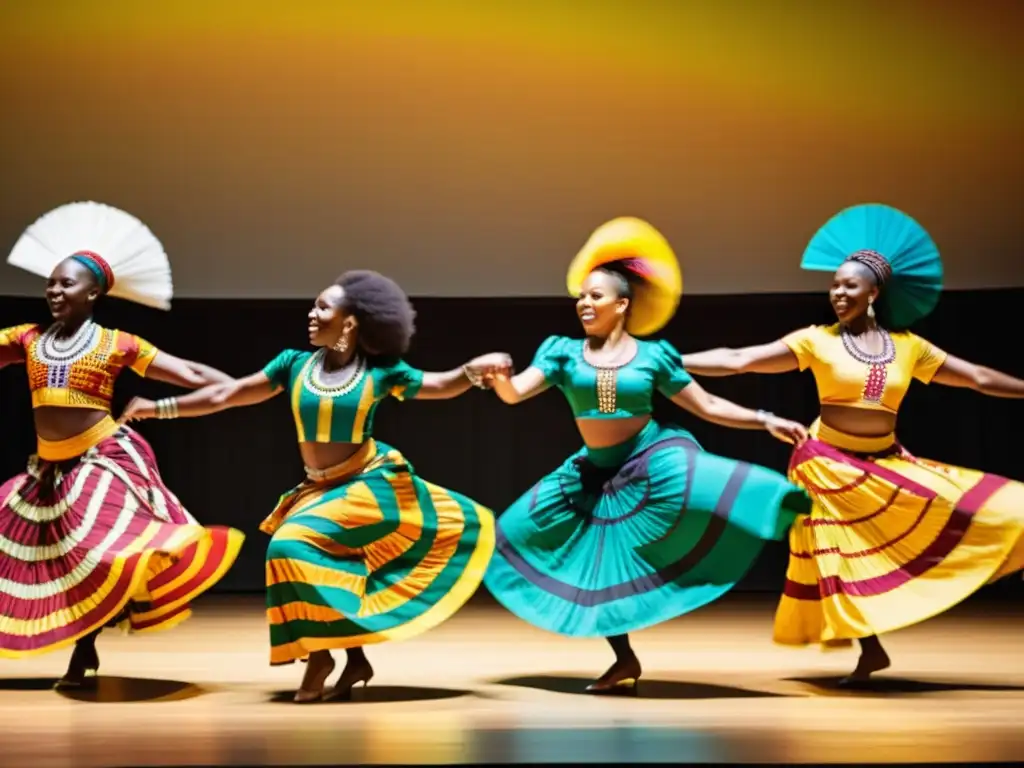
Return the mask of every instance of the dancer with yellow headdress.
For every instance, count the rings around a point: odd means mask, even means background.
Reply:
[[[810,439],[795,449],[789,474],[814,500],[813,511],[790,529],[791,554],[784,592],[775,618],[775,641],[792,645],[848,646],[857,638],[863,650],[856,668],[843,684],[861,684],[891,663],[877,636],[921,622],[956,605],[984,585],[1024,567],[1024,485],[996,476],[912,456],[898,441],[894,432],[899,408],[912,380],[968,388],[996,397],[1024,398],[1024,381],[950,355],[906,328],[932,311],[942,290],[942,267],[937,248],[925,230],[909,216],[888,206],[871,204],[849,208],[836,215],[813,237],[803,257],[802,268],[834,272],[830,296],[838,323],[796,330],[776,342],[740,349],[718,349],[684,356],[686,369],[698,375],[719,376],[747,373],[777,373],[811,369],[817,384],[821,410]]]
[[[641,673],[641,664],[630,646],[629,633],[687,613],[720,597],[744,576],[768,540],[781,539],[796,516],[810,507],[805,494],[775,471],[707,453],[686,429],[654,423],[651,414],[655,391],[702,419],[733,428],[766,429],[782,440],[798,443],[807,436],[801,425],[740,406],[707,393],[685,372],[678,352],[668,342],[637,339],[656,332],[672,318],[681,296],[682,278],[676,257],[662,235],[645,221],[621,217],[599,228],[572,262],[567,280],[586,339],[552,336],[542,343],[530,367],[513,377],[498,373],[492,384],[505,403],[517,404],[553,386],[562,390],[571,406],[585,446],[535,485],[498,518],[495,555],[484,582],[502,605],[533,625],[571,637],[606,637],[617,657],[613,666],[586,690],[593,693],[633,692]]]
[[[190,601],[219,581],[233,563],[244,539],[240,532],[221,526],[200,526],[163,482],[151,447],[135,430],[117,424],[109,414],[115,382],[123,371],[192,389],[231,378],[205,365],[176,358],[132,334],[99,326],[91,318],[95,305],[105,294],[168,310],[172,289],[169,265],[161,244],[141,222],[121,210],[87,201],[63,206],[42,217],[17,241],[9,263],[48,278],[46,298],[54,322],[45,327],[33,323],[0,330],[0,365],[25,364],[32,400],[38,447],[26,470],[0,486],[0,657],[18,658],[50,651],[75,643],[72,658],[58,689],[92,685],[100,664],[95,642],[103,628],[116,623],[135,633],[173,627],[190,615]]]

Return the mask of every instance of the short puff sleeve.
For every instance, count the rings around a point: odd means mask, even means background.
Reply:
[[[915,353],[913,373],[913,377],[926,384],[930,383],[937,372],[947,360],[947,353],[930,342],[916,335],[912,335]]]
[[[282,351],[261,370],[269,380],[272,390],[290,387],[292,370],[308,353],[292,349]]]
[[[145,377],[149,368],[159,351],[153,344],[138,336],[122,331],[117,331],[117,338],[116,345],[123,365],[141,377]]]
[[[817,352],[817,342],[820,332],[819,326],[811,326],[797,330],[786,335],[781,340],[796,356],[800,371],[805,371],[815,360]]]
[[[399,400],[414,399],[422,387],[424,376],[424,372],[409,365],[402,360],[383,370],[382,383],[387,394]]]
[[[39,336],[39,327],[34,324],[25,324],[8,328],[0,329],[0,366],[16,362],[25,362],[25,350],[33,336]]]
[[[535,367],[542,372],[547,383],[557,386],[562,383],[562,376],[567,359],[569,338],[560,336],[550,336],[540,345],[529,367]]]
[[[661,340],[655,343],[654,356],[656,363],[655,386],[660,393],[666,397],[670,398],[676,395],[694,380],[685,369],[681,355],[671,343],[665,340]]]

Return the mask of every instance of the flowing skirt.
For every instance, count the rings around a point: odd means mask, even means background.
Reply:
[[[950,609],[986,584],[1024,568],[1024,485],[1006,478],[914,457],[890,437],[874,441],[842,434],[818,422],[812,429],[813,438],[795,451],[790,465],[790,478],[807,490],[815,503],[810,514],[801,518],[790,531],[790,556],[784,592],[776,616],[773,636],[779,644],[849,646],[853,640],[910,626]]]
[[[260,527],[272,536],[266,556],[267,611],[271,644],[271,664],[286,664],[305,658],[312,651],[348,648],[417,636],[450,618],[477,590],[494,548],[494,514],[469,498],[422,480],[397,450],[371,439],[348,462],[319,474],[307,470],[309,479],[282,497],[275,510]]]
[[[580,637],[613,636],[637,630],[684,614],[716,600],[743,578],[768,540],[781,540],[798,514],[810,510],[807,496],[780,474],[765,468],[707,453],[685,429],[650,422],[638,435],[615,449],[580,450],[516,501],[498,518],[496,553],[485,579],[486,588],[510,611],[535,626],[564,635]]]
[[[16,658],[58,649],[102,627],[118,624],[131,633],[171,628],[190,616],[190,602],[220,580],[234,562],[244,538],[240,532],[226,527],[202,527],[183,507],[161,479],[152,448],[136,431],[111,424],[106,436],[76,459],[57,463],[32,456],[26,471],[0,486],[0,657]]]

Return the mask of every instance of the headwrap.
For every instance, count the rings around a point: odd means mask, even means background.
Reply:
[[[846,260],[861,264],[868,268],[874,275],[878,286],[884,286],[892,276],[892,268],[887,259],[881,254],[876,251],[868,249],[862,249],[851,254]]]
[[[106,294],[113,288],[115,281],[114,275],[112,270],[108,263],[99,255],[90,251],[80,251],[73,254],[70,258],[81,264],[90,270],[95,276],[100,286],[102,294]]]
[[[567,289],[571,296],[578,296],[589,273],[600,267],[615,265],[637,278],[626,328],[634,336],[649,336],[664,327],[676,312],[682,292],[682,276],[679,263],[671,247],[661,233],[646,221],[631,217],[621,217],[607,222],[595,230],[571,263],[567,273]]]

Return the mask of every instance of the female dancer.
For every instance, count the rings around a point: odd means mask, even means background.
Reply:
[[[102,257],[83,251],[60,262],[49,277],[45,295],[54,321],[46,330],[32,323],[0,330],[0,364],[25,363],[31,390],[38,447],[26,471],[0,486],[0,657],[18,658],[75,644],[69,667],[57,687],[77,687],[94,683],[100,660],[94,643],[104,627],[117,623],[137,632],[168,628],[190,616],[189,601],[217,582],[233,563],[242,543],[242,533],[225,527],[201,527],[163,483],[151,448],[139,434],[114,422],[109,412],[115,381],[125,368],[148,378],[194,389],[231,378],[207,366],[173,357],[136,336],[97,325],[91,318],[95,303],[114,286],[115,275]]]
[[[272,536],[265,559],[272,665],[309,658],[296,703],[323,700],[325,682],[336,665],[330,649],[346,649],[348,661],[328,698],[348,697],[357,682],[368,683],[374,672],[364,653],[363,645],[412,637],[434,627],[453,615],[478,587],[494,547],[493,513],[466,497],[422,480],[397,450],[371,438],[376,406],[390,395],[399,399],[450,399],[462,394],[488,374],[511,365],[507,354],[483,355],[450,372],[421,372],[402,361],[414,332],[414,311],[398,285],[374,271],[350,271],[318,296],[308,316],[310,340],[317,352],[284,350],[260,372],[176,399],[132,401],[123,419],[199,417],[230,408],[258,404],[287,391],[296,425],[307,480],[284,495],[260,529]]]
[[[633,693],[642,669],[626,634],[686,613],[717,599],[739,581],[759,554],[765,539],[780,539],[797,513],[810,507],[804,494],[774,471],[706,453],[689,432],[675,426],[660,426],[651,419],[653,393],[657,390],[679,406],[708,421],[739,429],[766,429],[782,440],[798,443],[807,436],[802,425],[741,407],[705,392],[683,369],[678,352],[667,342],[642,341],[634,337],[654,333],[672,317],[682,288],[678,265],[666,241],[644,221],[620,218],[597,230],[569,269],[569,292],[578,293],[577,311],[587,339],[549,337],[540,347],[530,367],[515,376],[495,375],[492,387],[504,403],[517,404],[555,385],[563,391],[570,403],[585,446],[539,482],[499,517],[495,556],[485,579],[486,586],[510,611],[538,627],[573,637],[606,637],[617,661],[586,690],[593,693]]]
[[[801,329],[767,345],[736,349],[719,349],[684,356],[685,367],[692,373],[711,376],[812,370],[822,409],[811,430],[812,439],[797,447],[790,464],[790,478],[808,491],[814,502],[813,511],[791,528],[789,565],[784,593],[775,620],[774,639],[782,644],[848,646],[857,637],[862,651],[854,672],[842,682],[847,685],[865,683],[872,673],[887,668],[891,663],[877,636],[922,621],[954,606],[985,584],[1024,567],[1024,485],[1001,477],[911,456],[899,443],[894,433],[899,407],[912,379],[969,388],[997,397],[1024,397],[1024,381],[954,357],[904,328],[931,311],[941,289],[941,266],[937,250],[925,231],[913,220],[888,206],[872,205],[850,208],[833,218],[812,241],[802,265],[810,269],[835,268],[830,295],[838,323]]]

